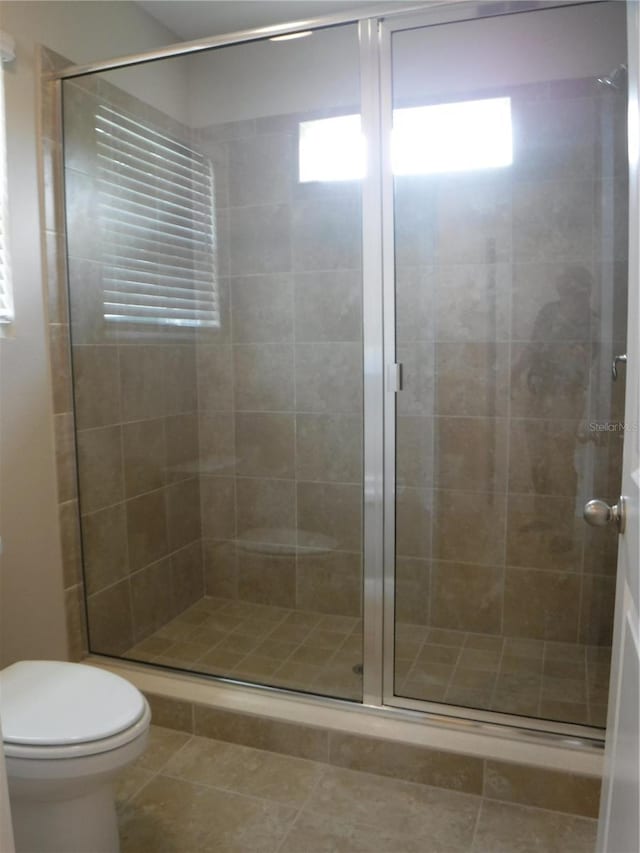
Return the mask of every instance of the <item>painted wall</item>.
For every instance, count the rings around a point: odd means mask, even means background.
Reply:
[[[175,35],[130,2],[9,2],[0,4],[0,27],[16,39],[16,58],[5,74],[6,87],[11,248],[13,260],[16,318],[13,337],[0,341],[0,529],[3,541],[0,598],[0,666],[21,658],[66,658],[67,650],[63,604],[62,568],[56,487],[48,344],[45,329],[49,308],[44,304],[43,267],[39,228],[40,217],[37,148],[38,114],[36,53],[39,42],[79,63],[150,48],[176,41]],[[163,91],[174,104],[182,100],[176,73],[156,80],[149,101]]]
[[[407,30],[394,38],[395,55],[394,80],[397,98],[428,97],[441,91],[451,94],[469,89],[470,67],[475,88],[488,88],[509,81],[511,85],[603,75],[620,63],[619,43],[625,32],[625,7],[623,3],[602,3],[583,10],[578,16],[573,9],[554,9],[543,14],[511,15],[487,21],[468,21],[432,29],[427,39],[424,29]],[[353,43],[354,24],[324,31],[303,39],[274,43],[267,40],[198,54],[190,60],[189,112],[191,127],[318,109],[350,107],[359,101],[359,57]],[[524,56],[517,48],[525,37],[530,47]],[[594,43],[593,50],[584,51],[581,45]],[[460,53],[459,44],[464,43],[464,57]],[[344,80],[353,81],[345,87]]]

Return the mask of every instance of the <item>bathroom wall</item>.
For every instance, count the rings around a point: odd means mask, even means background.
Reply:
[[[224,310],[221,329],[198,339],[198,369],[201,449],[203,453],[202,508],[206,585],[208,594],[320,612],[357,616],[361,613],[362,566],[362,349],[361,212],[359,182],[301,184],[298,177],[297,141],[299,120],[329,114],[316,111],[211,126],[197,130],[200,147],[211,155],[216,168],[220,259]]]
[[[0,666],[27,657],[64,658],[68,655],[63,590],[72,575],[62,568],[63,560],[58,522],[58,502],[63,496],[56,484],[54,448],[54,421],[60,441],[58,459],[64,465],[66,436],[65,418],[53,415],[46,325],[48,316],[55,317],[55,309],[44,301],[46,254],[40,240],[39,220],[47,231],[50,265],[52,270],[55,227],[52,207],[39,207],[38,126],[40,118],[36,102],[39,96],[37,42],[43,43],[76,61],[87,61],[174,42],[176,37],[133,3],[2,2],[0,26],[16,39],[16,58],[4,73],[7,110],[10,228],[15,294],[16,318],[11,337],[0,341],[2,432],[0,439],[1,529],[3,539],[0,656]],[[81,637],[76,585],[72,584],[67,593],[70,617],[70,633],[74,640]],[[66,566],[71,566],[78,558],[64,531],[74,529],[64,520],[70,518],[71,500],[65,500],[61,507]],[[51,188],[52,175],[43,175],[46,185]]]

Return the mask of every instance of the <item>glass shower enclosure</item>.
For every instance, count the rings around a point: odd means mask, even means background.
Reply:
[[[626,350],[626,110],[624,4],[606,2],[522,9],[501,16],[464,4],[277,35],[249,34],[185,54],[85,71],[62,81],[70,322],[84,578],[90,652],[231,680],[355,701],[561,731],[605,725],[617,544],[613,531],[585,527],[581,507],[590,498],[616,499],[620,479],[624,374],[613,382],[611,361]]]

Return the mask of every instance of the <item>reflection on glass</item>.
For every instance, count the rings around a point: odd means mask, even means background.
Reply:
[[[100,103],[96,111],[96,144],[98,163],[97,188],[103,247],[104,316],[106,321],[157,326],[216,327],[220,325],[217,285],[214,215],[215,205],[212,163],[205,156],[131,116]]]
[[[362,693],[362,289],[360,184],[300,184],[295,153],[299,127],[313,117],[359,114],[357,28],[348,25],[283,45],[256,42],[64,82],[65,185],[84,579],[87,593],[89,640],[92,651],[234,679],[358,700]]]
[[[532,47],[505,73],[503,45],[528,45],[531,25],[572,41],[572,21],[581,18],[585,34],[580,56],[590,55],[589,38],[599,44],[599,28],[592,9],[577,7],[570,12],[554,10],[400,32],[393,36],[394,130],[406,129],[407,149],[394,150],[396,330],[397,360],[403,364],[404,387],[397,397],[395,694],[407,698],[599,726],[605,721],[616,569],[616,531],[587,528],[582,519],[583,503],[593,495],[615,502],[620,485],[621,434],[599,428],[621,419],[624,386],[610,379],[614,353],[624,352],[626,176],[624,158],[625,126],[623,74],[617,74],[619,88],[604,84],[601,67],[594,63],[591,77],[569,52],[552,60]],[[613,3],[608,5],[619,57],[624,55],[624,21]],[[469,61],[450,45],[466,36],[475,53]]]
[[[393,110],[392,166],[394,175],[424,175],[443,172],[455,172],[509,166],[513,160],[510,98],[494,98],[414,107]]]
[[[513,153],[510,98],[496,98],[396,109],[393,113],[392,150],[392,167],[394,175],[425,175],[443,172],[467,171],[508,166],[512,163]],[[313,181],[339,181],[360,179],[366,174],[366,147],[359,115],[347,115],[301,122],[299,128],[299,180],[303,183]]]
[[[366,171],[366,153],[364,136],[361,131],[361,120],[359,115],[347,115],[301,122],[299,126],[299,179],[301,183],[313,181],[336,181],[362,179]]]

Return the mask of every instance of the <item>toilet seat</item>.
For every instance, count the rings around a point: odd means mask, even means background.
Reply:
[[[75,759],[87,758],[116,750],[126,746],[147,733],[151,720],[151,714],[145,699],[145,707],[142,717],[131,727],[113,736],[98,740],[82,742],[61,746],[36,746],[4,742],[4,754],[7,759],[32,759],[36,760]]]
[[[0,672],[0,704],[5,752],[7,756],[26,758],[80,757],[116,749],[134,739],[148,727],[150,714],[146,700],[136,688],[124,679],[109,672],[81,664],[52,661],[21,661]]]

